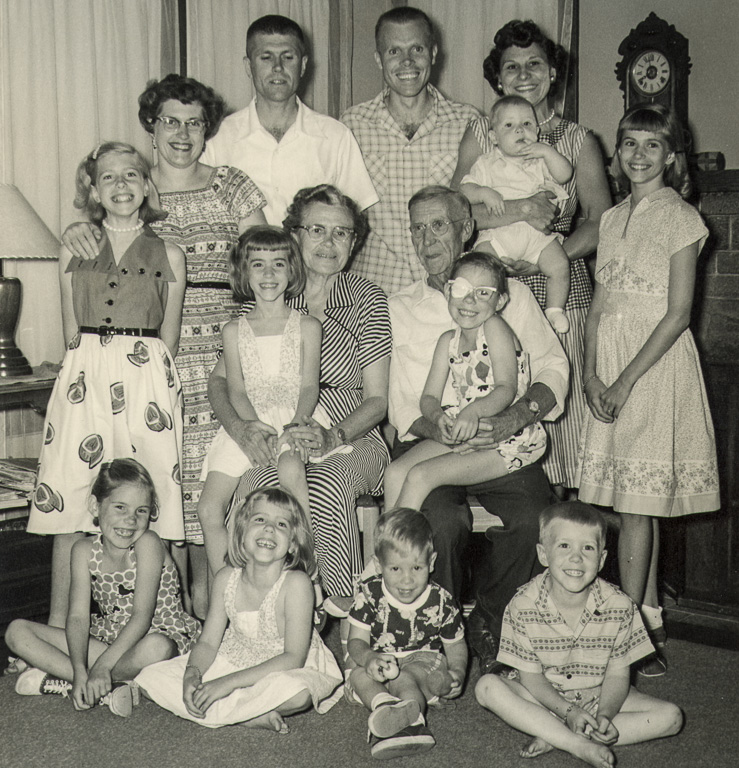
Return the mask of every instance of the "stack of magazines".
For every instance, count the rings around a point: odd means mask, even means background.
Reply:
[[[26,514],[25,508],[33,491],[36,477],[37,462],[32,459],[1,459],[0,464],[0,511],[18,508],[20,514]],[[7,520],[8,512],[1,516]]]

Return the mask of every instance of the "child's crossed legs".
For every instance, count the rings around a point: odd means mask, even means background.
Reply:
[[[524,757],[536,757],[554,747],[568,752],[598,768],[608,768],[615,764],[614,754],[608,746],[575,733],[560,719],[539,703],[519,681],[486,674],[478,681],[475,692],[478,702],[516,729],[536,737],[520,754]],[[679,731],[682,724],[682,713],[676,705],[644,694],[631,687],[621,709],[612,721],[619,734],[616,744],[621,745],[637,743],[673,735]]]

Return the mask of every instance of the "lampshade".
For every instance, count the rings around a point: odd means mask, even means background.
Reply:
[[[0,183],[0,378],[32,374],[32,368],[16,345],[14,339],[21,302],[21,282],[16,278],[2,277],[2,259],[54,259],[58,257],[60,244],[35,211],[15,186]]]
[[[8,184],[0,184],[0,259],[58,259],[60,243],[17,188]]]

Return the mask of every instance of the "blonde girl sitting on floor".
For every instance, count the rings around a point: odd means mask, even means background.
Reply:
[[[211,592],[210,608],[202,636],[190,654],[145,668],[136,679],[150,699],[179,716],[212,728],[239,723],[287,734],[284,716],[307,709],[312,703],[321,714],[335,704],[336,697],[326,700],[342,682],[342,676],[334,658],[313,627],[313,589],[309,575],[316,571],[309,517],[293,497],[278,488],[264,488],[253,491],[233,513],[229,529],[228,566],[217,573]]]

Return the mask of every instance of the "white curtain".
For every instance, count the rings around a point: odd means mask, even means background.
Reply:
[[[149,79],[160,76],[162,69],[171,65],[160,60],[160,50],[172,50],[172,45],[162,45],[162,35],[168,37],[177,0],[0,0],[0,181],[16,185],[56,236],[81,214],[73,208],[75,170],[80,159],[103,139],[126,140],[148,153],[150,141],[137,120],[137,98]],[[24,287],[23,304],[16,340],[31,364],[62,359],[63,347],[56,262],[17,262],[4,265],[6,274],[20,277]],[[162,29],[163,13],[167,21]]]
[[[495,33],[506,23],[513,19],[531,19],[536,22],[545,34],[555,41],[560,42],[560,6],[563,0],[442,0],[413,0],[411,4],[425,11],[433,21],[440,36],[440,52],[443,60],[437,62],[435,83],[446,96],[454,100],[475,105],[487,114],[497,98],[482,74],[482,62],[491,49]]]
[[[280,14],[298,22],[307,37],[310,59],[308,73],[304,81],[306,87],[298,94],[312,108],[323,113],[330,113],[329,54],[333,45],[339,45],[331,40],[331,0],[187,0],[187,67],[189,75],[215,88],[226,100],[230,108],[237,110],[247,106],[253,96],[252,85],[245,72],[244,63],[246,30],[252,22],[266,14]]]

